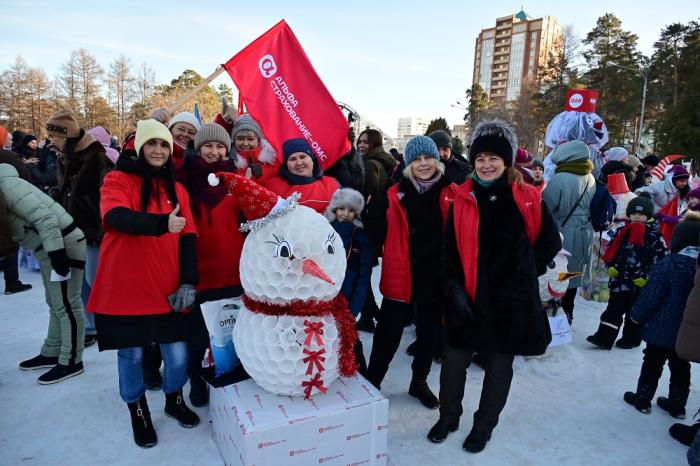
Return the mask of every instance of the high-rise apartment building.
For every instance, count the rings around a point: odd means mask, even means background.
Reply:
[[[427,129],[429,122],[427,119],[418,117],[404,117],[398,119],[397,138],[403,138],[407,136],[423,135]]]
[[[473,76],[473,83],[478,83],[493,102],[506,102],[516,100],[519,96],[524,81],[537,78],[539,68],[546,62],[548,55],[561,46],[562,28],[557,19],[549,15],[535,20],[524,12],[524,10],[512,15],[497,18],[495,27],[482,30],[476,40]]]

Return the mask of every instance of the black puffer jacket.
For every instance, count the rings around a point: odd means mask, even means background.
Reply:
[[[495,352],[520,355],[533,355],[542,354],[551,340],[549,325],[539,297],[538,277],[561,248],[561,241],[557,225],[543,201],[539,236],[532,246],[526,234],[524,221],[514,199],[512,190],[504,176],[487,189],[473,182],[473,193],[477,203],[479,215],[476,295],[474,303],[469,303],[472,315],[468,319],[456,312],[450,299],[446,311],[447,329],[450,344],[476,351]],[[464,287],[464,275],[460,256],[458,251],[453,214],[450,209],[442,252],[443,285],[449,294]],[[457,228],[457,234],[464,234],[461,228]]]

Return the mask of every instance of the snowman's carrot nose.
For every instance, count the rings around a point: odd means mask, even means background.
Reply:
[[[311,259],[305,259],[302,264],[302,269],[303,273],[311,275],[316,277],[329,283],[333,286],[335,284],[327,275],[323,270],[316,262]]]

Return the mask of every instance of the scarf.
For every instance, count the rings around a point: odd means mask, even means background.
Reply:
[[[499,178],[491,180],[483,180],[474,172],[472,176],[472,179],[479,185],[485,188],[488,188],[492,186]]]
[[[431,189],[441,178],[441,172],[437,171],[430,179],[426,180],[421,180],[416,178],[411,174],[410,178],[417,190],[420,195]]]
[[[644,235],[646,231],[646,224],[639,222],[631,222],[624,227],[618,234],[602,258],[605,263],[608,264],[616,257],[619,249],[624,243],[627,237],[629,237],[629,243],[633,245],[644,246]]]
[[[226,187],[222,184],[215,186],[210,186],[206,177],[211,173],[225,172],[236,173],[235,163],[231,160],[221,160],[213,163],[209,163],[199,156],[187,156],[182,166],[177,172],[177,181],[181,182],[188,192],[191,201],[193,215],[198,216],[200,212],[200,205],[210,210],[219,204],[228,193]]]
[[[570,173],[581,176],[588,175],[592,173],[594,166],[590,159],[585,161],[569,162],[563,163],[558,165],[555,171],[557,173]]]

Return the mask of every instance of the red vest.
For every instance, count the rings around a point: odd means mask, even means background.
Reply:
[[[124,207],[136,211],[141,211],[141,186],[142,180],[139,176],[115,170],[107,174],[101,189],[100,207],[105,234],[99,252],[99,264],[87,307],[90,312],[113,315],[142,315],[165,314],[173,311],[166,298],[180,286],[179,261],[179,240],[182,235],[198,232],[191,214],[188,193],[180,183],[176,183],[176,192],[180,207],[180,216],[186,218],[186,226],[179,234],[167,233],[160,236],[133,235],[114,230],[104,219],[105,214],[117,207]],[[160,192],[153,194],[147,209],[148,214],[169,214],[173,209],[161,184]],[[153,198],[159,196],[159,203]]]
[[[478,261],[478,247],[479,213],[477,203],[473,193],[473,180],[469,179],[459,187],[454,203],[453,212],[454,225],[458,251],[462,264],[467,295],[474,301],[476,292]],[[531,244],[535,242],[540,233],[542,211],[541,210],[541,195],[538,189],[530,185],[514,183],[512,189],[514,199],[524,221],[526,233]]]
[[[409,226],[405,210],[401,204],[398,194],[398,185],[394,185],[387,192],[389,204],[387,211],[387,232],[384,244],[380,290],[384,297],[397,301],[409,303],[411,299],[412,281],[409,252]],[[449,208],[454,200],[458,188],[456,184],[452,183],[443,188],[439,200],[440,209],[444,228]]]
[[[199,215],[195,217],[198,234],[197,245],[197,260],[199,276],[198,291],[217,289],[240,285],[239,269],[240,259],[244,238],[238,227],[240,220],[240,209],[236,198],[232,196],[227,196],[212,209],[207,209],[205,205],[200,206]]]
[[[291,185],[283,178],[279,176],[275,176],[267,181],[265,187],[281,197],[286,198],[296,192],[301,194],[300,204],[316,210],[318,213],[323,214],[328,206],[333,195],[339,187],[338,181],[332,177],[324,176],[310,184],[302,185]]]

